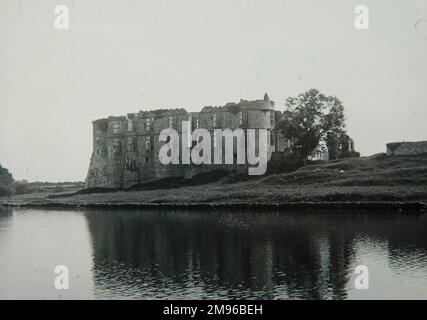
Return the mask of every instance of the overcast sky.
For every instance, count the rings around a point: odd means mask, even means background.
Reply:
[[[156,108],[182,107],[194,112],[206,105],[220,105],[241,99],[261,99],[266,91],[279,110],[283,110],[285,98],[315,87],[328,95],[337,95],[345,104],[348,130],[362,155],[384,152],[386,143],[393,141],[427,140],[427,0],[366,0],[362,1],[322,0],[244,0],[177,1],[151,0],[0,0],[0,163],[11,171],[16,179],[50,181],[83,180],[86,175],[92,150],[92,119]],[[54,7],[61,3],[70,8],[70,28],[67,32],[54,28]],[[364,3],[370,10],[370,29],[361,31],[354,28],[355,6]]]

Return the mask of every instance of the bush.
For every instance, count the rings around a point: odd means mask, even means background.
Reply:
[[[13,194],[13,191],[11,187],[7,186],[0,186],[0,197],[3,196],[9,196]]]
[[[20,182],[15,182],[13,186],[14,192],[16,194],[24,194],[31,193],[31,190],[28,182],[24,181],[18,181]]]

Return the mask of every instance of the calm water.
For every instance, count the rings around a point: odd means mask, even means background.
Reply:
[[[155,211],[69,211],[0,209],[0,299],[39,299],[117,299],[246,298],[273,299],[318,299],[427,298],[427,215],[407,215],[384,213],[338,213],[316,212],[274,213]],[[70,290],[57,291],[54,286],[54,268],[58,265],[67,265],[70,271]],[[358,290],[354,289],[355,267],[363,264],[370,268],[370,290]]]

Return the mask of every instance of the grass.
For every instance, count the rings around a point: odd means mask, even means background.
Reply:
[[[0,201],[20,203],[44,203],[48,202],[77,204],[100,203],[172,203],[176,204],[197,203],[257,203],[310,202],[365,202],[376,201],[399,202],[427,202],[427,155],[408,157],[389,157],[382,155],[370,157],[348,159],[308,165],[290,173],[281,173],[240,181],[234,176],[224,176],[209,183],[195,185],[195,181],[180,187],[176,185],[172,188],[157,188],[155,184],[145,188],[123,191],[82,194],[76,194],[69,196],[57,195],[48,199],[47,194],[41,194],[7,198],[0,198]]]

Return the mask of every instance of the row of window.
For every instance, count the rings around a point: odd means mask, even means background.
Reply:
[[[239,111],[239,126],[246,126],[249,124],[249,120],[248,111]],[[152,131],[154,128],[154,120],[156,120],[152,117],[150,118],[146,118],[144,124],[144,131]],[[222,127],[222,119],[220,115],[214,114],[213,113],[212,122],[213,127]],[[189,116],[187,121],[190,121],[193,128],[198,129],[200,125],[200,121],[198,117]],[[122,123],[119,121],[113,121],[113,133],[118,134],[122,132]],[[172,128],[176,127],[176,117],[170,116],[168,120],[168,127]],[[130,120],[128,120],[128,131],[133,131],[133,122]],[[275,120],[274,119],[274,112],[270,112],[270,122],[273,126]],[[96,141],[100,140],[100,132],[96,131]]]
[[[136,138],[134,137],[129,137],[127,141],[127,151],[129,152],[133,152],[137,151]],[[145,144],[145,148],[146,152],[153,152],[154,150],[154,138],[155,137],[151,136],[146,138]],[[120,140],[116,138],[113,142],[112,151],[116,154],[120,154],[122,150],[122,144]],[[193,146],[200,142],[202,137],[198,137],[197,141],[192,141],[190,144]],[[217,144],[216,137],[215,134],[213,138],[214,140],[214,146],[218,145]],[[97,149],[97,155],[100,155],[100,149]],[[170,142],[170,138],[169,136],[166,142]],[[270,137],[272,137],[271,132],[270,133]]]
[[[133,152],[137,151],[136,137],[129,137],[127,141],[127,151],[129,152]],[[113,153],[118,154],[120,154],[122,150],[122,144],[120,140],[116,138],[113,142],[112,149]],[[149,151],[154,151],[154,137],[147,137],[145,144],[146,148],[146,151],[151,152]],[[97,153],[99,156],[99,149]]]

